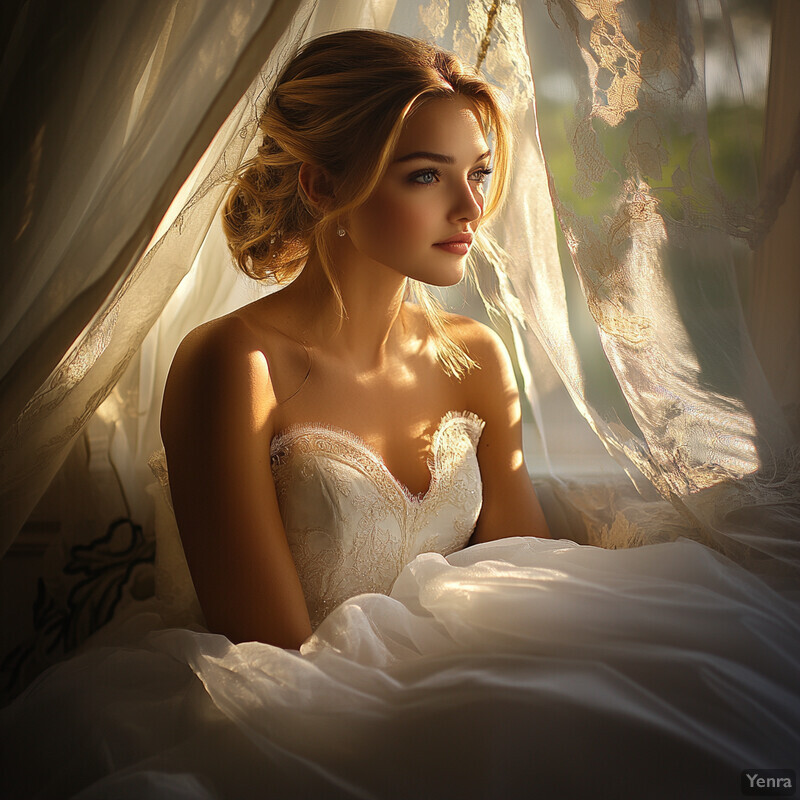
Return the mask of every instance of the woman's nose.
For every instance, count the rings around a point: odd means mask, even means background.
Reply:
[[[483,214],[484,200],[483,196],[478,188],[466,178],[455,190],[451,214],[453,219],[461,221],[471,222],[480,218]]]

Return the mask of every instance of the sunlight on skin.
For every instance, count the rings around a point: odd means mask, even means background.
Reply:
[[[161,432],[168,454],[175,513],[196,591],[209,626],[235,641],[258,640],[296,648],[310,633],[309,615],[284,528],[268,456],[272,437],[294,425],[323,424],[362,439],[398,483],[413,495],[424,495],[433,483],[431,439],[445,413],[468,411],[485,423],[476,454],[482,478],[482,505],[471,543],[518,535],[550,535],[523,460],[519,397],[510,360],[501,339],[488,328],[464,317],[448,316],[453,337],[479,366],[460,379],[442,369],[427,320],[417,306],[405,302],[408,279],[446,286],[462,280],[470,245],[484,210],[483,184],[490,169],[488,146],[476,112],[469,101],[459,96],[428,101],[415,112],[403,128],[392,162],[365,203],[340,221],[346,236],[331,235],[330,252],[345,311],[344,318],[318,257],[312,254],[300,275],[285,288],[191,332],[178,349],[165,392]],[[308,200],[323,209],[334,200],[332,181],[321,169],[305,164],[298,177]],[[285,399],[277,400],[276,380]]]
[[[403,302],[409,277],[433,285],[449,285],[462,280],[470,245],[467,241],[445,244],[455,236],[471,239],[482,217],[484,205],[483,186],[490,169],[490,153],[477,112],[469,99],[458,97],[428,101],[411,115],[402,131],[389,166],[369,198],[340,222],[347,235],[332,237],[329,246],[347,316],[340,318],[319,260],[310,259],[303,273],[271,302],[273,306],[283,300],[302,306],[302,340],[313,349],[315,373],[300,395],[278,413],[277,430],[306,419],[323,419],[355,433],[384,458],[394,475],[417,474],[418,480],[400,480],[406,485],[422,486],[420,465],[426,461],[434,431],[444,410],[469,406],[461,387],[442,380],[441,369],[433,362],[429,332],[415,324]],[[305,194],[322,208],[329,207],[330,179],[309,165],[304,165],[300,178]],[[321,395],[312,396],[317,387],[324,393],[325,409],[319,409]]]
[[[460,234],[473,234],[479,223],[484,209],[483,184],[488,173],[490,153],[477,113],[468,99],[456,98],[428,102],[413,114],[402,131],[392,162],[370,198],[343,223],[349,235],[342,240],[341,254],[349,272],[354,259],[368,258],[393,270],[396,275],[415,279],[431,285],[446,286],[459,282],[463,276],[469,244],[442,248],[441,243]]]

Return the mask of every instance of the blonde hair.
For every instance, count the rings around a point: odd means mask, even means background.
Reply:
[[[407,116],[429,99],[462,95],[475,105],[487,136],[493,136],[493,176],[484,211],[484,220],[498,210],[507,183],[510,164],[510,137],[508,124],[494,91],[478,74],[452,54],[423,41],[382,31],[352,30],[328,34],[306,43],[285,67],[268,96],[259,124],[263,139],[256,155],[241,168],[224,207],[223,223],[229,246],[238,267],[255,280],[291,281],[302,269],[311,253],[316,253],[342,310],[343,306],[326,244],[340,217],[360,206],[370,195],[385,172]],[[442,308],[426,286],[412,280],[411,293],[424,311],[436,345],[438,358],[447,372],[459,377],[475,364],[452,338]],[[298,174],[304,161],[322,168],[331,176],[335,189],[333,207],[323,213],[311,203],[300,187]]]

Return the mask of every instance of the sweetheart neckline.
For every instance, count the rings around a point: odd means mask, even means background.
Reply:
[[[426,459],[430,477],[429,485],[423,492],[414,493],[390,471],[380,453],[357,434],[342,427],[327,423],[296,423],[288,426],[273,436],[269,446],[271,459],[279,447],[301,436],[316,432],[324,432],[338,437],[354,447],[374,462],[408,503],[421,505],[433,495],[438,476],[437,456],[442,433],[451,422],[458,420],[466,420],[475,424],[482,430],[485,423],[476,413],[467,410],[459,411],[452,410],[443,414],[433,433],[430,451]]]

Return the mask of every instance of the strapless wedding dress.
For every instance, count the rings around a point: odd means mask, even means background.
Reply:
[[[271,454],[279,504],[315,630],[297,652],[259,643],[236,644],[204,630],[178,540],[159,539],[161,573],[168,576],[159,613],[141,614],[44,674],[0,715],[0,795],[4,797],[157,798],[523,798],[741,798],[742,772],[800,766],[800,611],[793,596],[777,594],[756,576],[689,538],[625,550],[606,550],[565,540],[513,537],[466,547],[481,508],[481,482],[476,453],[483,422],[467,412],[446,414],[432,439],[430,488],[420,497],[408,493],[369,446],[346,431],[315,425],[289,429],[273,439]],[[165,629],[164,622],[180,618],[187,627]]]
[[[429,465],[431,480],[424,495],[414,495],[389,472],[380,456],[356,435],[331,426],[311,425],[294,426],[277,435],[271,443],[271,463],[282,520],[308,605],[312,628],[345,599],[366,592],[388,593],[404,566],[422,552],[436,552],[445,555],[464,548],[473,532],[481,506],[481,479],[475,450],[484,424],[475,414],[450,412],[443,417],[433,435]]]

